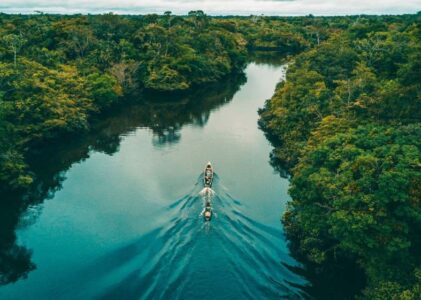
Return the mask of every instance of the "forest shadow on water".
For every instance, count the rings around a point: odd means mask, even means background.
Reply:
[[[207,85],[188,94],[171,97],[167,95],[140,95],[138,99],[129,99],[127,105],[117,107],[101,116],[93,125],[89,133],[79,136],[68,136],[64,138],[52,140],[48,144],[39,146],[33,149],[29,158],[30,168],[34,175],[35,180],[30,190],[24,194],[16,192],[2,192],[0,206],[0,285],[7,285],[26,278],[30,272],[36,269],[36,265],[31,261],[32,250],[17,244],[16,230],[34,223],[42,208],[37,207],[46,200],[54,197],[55,193],[61,189],[66,177],[66,173],[74,164],[87,160],[92,152],[101,152],[111,156],[118,151],[122,138],[138,128],[149,128],[153,133],[152,143],[156,148],[179,142],[181,136],[179,132],[183,126],[188,125],[201,127],[205,125],[212,111],[232,100],[233,96],[246,81],[244,73],[229,77],[224,83]]]
[[[235,299],[240,296],[246,299],[256,299],[262,297],[270,299],[340,299],[330,296],[341,294],[346,299],[352,299],[350,289],[353,277],[342,277],[322,272],[297,255],[292,246],[289,253],[285,245],[285,237],[281,228],[266,224],[249,215],[250,209],[244,199],[231,197],[221,178],[215,176],[213,205],[215,216],[211,222],[205,222],[199,215],[203,207],[200,192],[203,178],[199,177],[189,193],[161,209],[154,215],[159,221],[154,228],[122,243],[90,261],[88,265],[75,267],[78,279],[50,289],[55,291],[51,296],[65,299],[73,297],[107,299],[126,298],[141,299],[195,299],[199,297],[205,299]],[[122,141],[140,128],[148,131],[149,142],[155,150],[161,150],[176,146],[182,142],[185,127],[205,128],[212,113],[229,104],[246,80],[244,75],[230,77],[222,83],[209,85],[186,95],[170,96],[148,95],[138,100],[132,98],[127,106],[114,109],[95,122],[90,132],[82,136],[59,139],[33,151],[29,160],[35,179],[32,189],[24,195],[1,195],[0,208],[0,284],[5,286],[24,281],[37,267],[37,261],[33,262],[31,245],[21,244],[16,233],[36,223],[47,199],[52,199],[62,189],[69,170],[76,164],[87,161],[96,153],[112,156],[119,152]],[[266,54],[255,59],[254,66],[265,66],[280,76],[284,76],[283,61]],[[257,127],[256,121],[251,119],[253,129]],[[227,181],[227,186],[233,183]]]
[[[288,53],[285,53],[281,51],[274,51],[254,50],[249,53],[249,61],[255,63],[253,64],[262,65],[281,66],[285,64],[289,59],[288,58]]]

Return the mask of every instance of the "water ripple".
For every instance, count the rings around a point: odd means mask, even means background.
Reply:
[[[230,196],[216,175],[213,186],[215,193],[212,199],[212,205],[215,215],[211,222],[205,222],[200,214],[204,204],[200,194],[202,178],[200,177],[190,193],[179,199],[161,212],[170,216],[170,220],[137,240],[111,253],[95,263],[105,278],[109,277],[114,284],[108,285],[103,294],[97,299],[184,299],[189,298],[214,299],[218,291],[224,290],[225,299],[237,299],[240,293],[244,299],[301,299],[309,297],[301,289],[306,285],[306,281],[292,270],[300,266],[287,254],[282,230],[258,222],[243,214],[241,210],[241,201]]]

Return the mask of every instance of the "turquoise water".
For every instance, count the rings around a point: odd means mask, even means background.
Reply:
[[[17,218],[13,243],[27,250],[30,255],[20,265],[34,264],[15,281],[0,287],[0,298],[5,299],[297,299],[305,297],[301,289],[307,282],[291,270],[299,265],[289,254],[280,219],[289,198],[287,194],[288,181],[275,174],[268,161],[271,146],[257,126],[257,110],[272,95],[277,82],[284,77],[285,66],[281,65],[250,63],[246,70],[247,81],[240,79],[223,83],[209,91],[190,95],[182,99],[164,99],[158,104],[135,105],[117,112],[99,124],[94,134],[56,145],[34,158],[34,169],[38,169],[39,186],[33,204]],[[199,193],[203,187],[200,175],[207,161],[212,161],[216,174],[213,203],[214,218],[207,224],[199,215],[203,207],[203,201]]]

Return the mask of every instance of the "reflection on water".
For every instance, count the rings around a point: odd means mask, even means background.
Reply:
[[[102,152],[111,155],[118,151],[122,138],[129,133],[139,127],[147,127],[153,131],[152,143],[157,147],[161,147],[167,144],[177,143],[181,137],[180,130],[184,125],[205,126],[211,111],[229,102],[246,79],[244,73],[229,78],[222,84],[212,84],[183,96],[172,98],[168,96],[150,95],[139,104],[133,104],[122,107],[103,119],[95,123],[91,133],[78,138],[71,137],[72,144],[67,143],[67,140],[57,140],[47,147],[38,150],[31,158],[30,164],[36,179],[34,186],[27,195],[1,193],[0,210],[0,285],[8,284],[27,277],[28,273],[36,268],[35,264],[31,261],[31,251],[23,246],[17,245],[15,231],[18,226],[28,225],[28,219],[35,219],[34,209],[27,209],[41,203],[46,199],[52,198],[56,192],[62,188],[62,183],[66,178],[65,173],[74,163],[86,160],[92,151]]]
[[[286,59],[285,60],[286,54],[278,51],[254,51],[250,53],[250,60],[254,63],[258,65],[262,65],[281,66],[285,63]],[[284,59],[280,59],[281,56]]]
[[[0,285],[10,284],[22,278],[26,278],[29,272],[35,269],[35,265],[31,261],[31,252],[26,248],[16,244],[16,236],[15,231],[22,209],[19,202],[15,201],[8,197],[4,197],[0,203],[0,281]]]
[[[278,64],[272,65],[253,63],[247,69],[247,85],[244,77],[237,77],[178,98],[147,96],[141,103],[121,108],[95,124],[92,133],[76,138],[57,141],[31,157],[31,166],[37,178],[31,193],[23,196],[3,195],[8,201],[1,201],[1,216],[0,273],[1,278],[0,298],[25,299],[29,297],[61,299],[114,299],[118,298],[173,299],[277,299],[281,298],[298,299],[306,297],[303,287],[307,284],[294,268],[300,271],[300,265],[289,255],[279,219],[283,206],[288,199],[286,191],[288,182],[274,174],[267,160],[270,147],[262,132],[257,129],[257,109],[271,95],[276,84],[283,75],[284,68]],[[215,162],[216,171],[221,177],[213,183],[216,194],[212,203],[215,216],[208,224],[199,216],[203,206],[199,193],[202,188],[200,177],[192,189],[192,180],[208,160]]]

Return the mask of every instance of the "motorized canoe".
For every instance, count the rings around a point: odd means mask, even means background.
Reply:
[[[205,168],[204,173],[204,186],[209,188],[212,187],[213,177],[214,175],[213,168],[210,162],[208,162]]]

